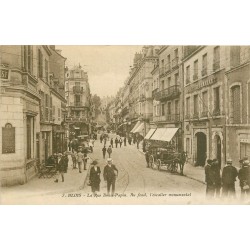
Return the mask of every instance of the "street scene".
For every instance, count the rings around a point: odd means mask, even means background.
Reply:
[[[1,181],[0,204],[248,204],[250,200],[250,60],[250,46],[85,46],[21,45],[19,46],[0,46],[0,66],[1,74],[0,97],[0,173]]]

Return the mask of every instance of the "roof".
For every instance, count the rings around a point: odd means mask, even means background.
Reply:
[[[170,142],[176,133],[178,129],[179,128],[157,128],[157,129],[153,135],[150,139],[153,140],[165,141]]]

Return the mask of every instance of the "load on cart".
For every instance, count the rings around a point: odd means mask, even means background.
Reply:
[[[180,174],[183,175],[183,171],[184,165],[186,161],[186,153],[182,151],[181,139],[179,129],[177,128],[158,128],[156,129],[150,129],[144,139],[146,144],[145,148],[149,155],[149,164],[151,168],[161,170],[167,170],[173,173],[178,173],[178,166],[180,166]]]

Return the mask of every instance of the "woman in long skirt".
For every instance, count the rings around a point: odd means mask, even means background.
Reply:
[[[92,192],[95,194],[95,192],[99,192],[100,190],[100,184],[101,180],[100,177],[101,171],[99,166],[97,166],[98,162],[97,161],[93,161],[91,165],[92,165],[91,169],[90,170],[90,175],[89,180]]]

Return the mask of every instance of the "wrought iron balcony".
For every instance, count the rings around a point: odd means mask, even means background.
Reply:
[[[78,94],[76,93],[81,94],[83,93],[83,87],[77,86],[73,86],[73,93],[74,93]]]
[[[206,76],[207,74],[207,68],[203,68],[201,72],[202,77]]]
[[[178,67],[179,57],[177,57],[173,59],[172,62],[172,67],[173,69]]]
[[[179,85],[175,85],[171,86],[163,90],[156,92],[154,95],[155,100],[159,101],[160,100],[168,100],[173,99],[179,96],[180,94],[180,90]]]
[[[180,121],[180,114],[167,114],[166,116],[167,120],[166,118],[167,121],[176,122]]]
[[[153,90],[152,93],[152,97],[154,98],[156,93],[160,90],[157,88]]]
[[[220,61],[214,61],[213,66],[213,70],[216,71],[220,69]]]
[[[67,122],[88,122],[88,119],[85,117],[68,117],[64,120]]]

